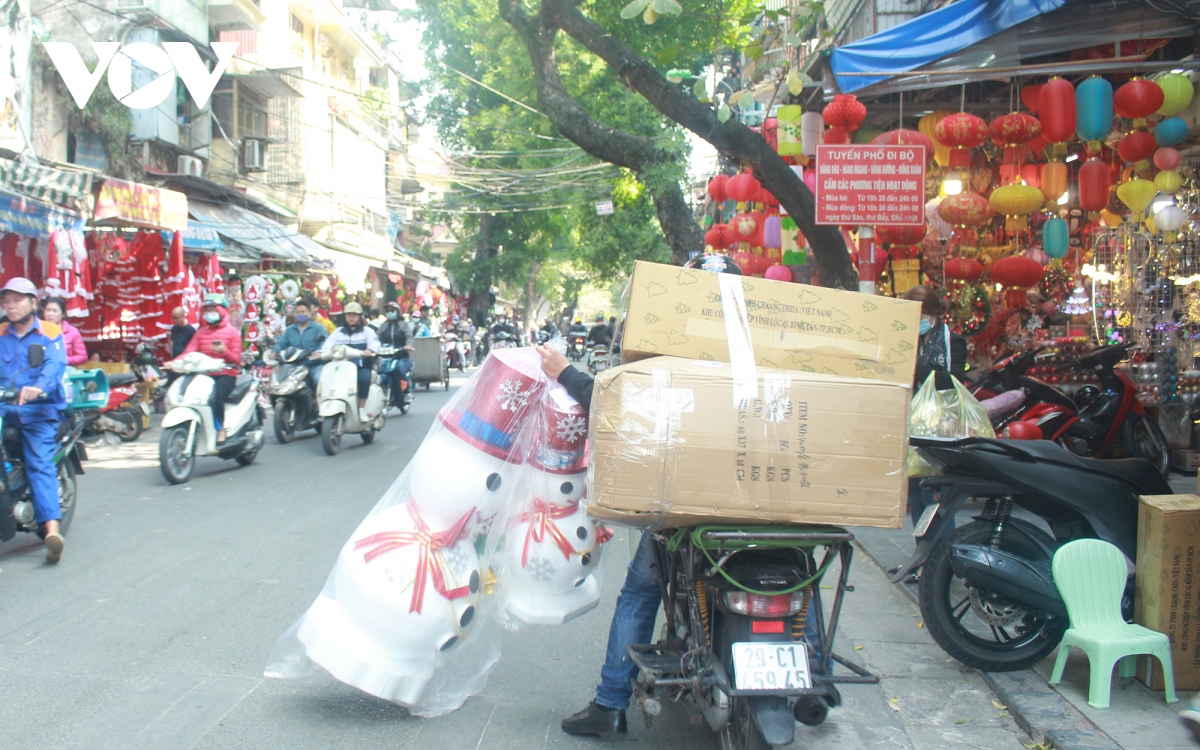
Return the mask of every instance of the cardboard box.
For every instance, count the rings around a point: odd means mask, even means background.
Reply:
[[[920,305],[915,302],[806,285],[693,270],[639,261],[634,266],[622,344],[622,360],[625,364],[658,354],[724,362],[748,361],[760,366],[878,380],[910,385],[914,376]]]
[[[1200,689],[1200,579],[1200,496],[1194,495],[1142,496],[1139,506],[1135,601],[1135,622],[1168,635],[1171,641],[1175,686],[1178,691]],[[1156,659],[1140,658],[1137,676],[1153,690],[1164,689],[1162,671]]]
[[[638,527],[667,527],[715,523],[806,523],[901,528],[906,507],[907,483],[905,465],[910,385],[763,368],[747,381],[729,364],[659,356],[604,371],[597,376],[590,414],[589,513],[596,518]]]

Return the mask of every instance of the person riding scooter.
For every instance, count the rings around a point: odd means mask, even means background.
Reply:
[[[410,354],[412,346],[409,340],[409,330],[400,317],[400,305],[393,301],[388,303],[385,309],[386,320],[380,327],[377,335],[381,345],[394,347],[397,351],[387,359],[396,360],[396,367],[386,374],[391,380],[391,391],[393,400],[397,406],[405,391],[402,388],[402,381],[408,380],[407,394],[413,393],[413,384],[411,380],[412,361]]]
[[[343,307],[344,324],[336,329],[325,341],[320,352],[309,356],[316,358],[328,358],[334,347],[339,344],[362,351],[363,357],[353,360],[358,368],[357,383],[357,395],[360,412],[366,404],[376,353],[381,345],[375,330],[364,324],[362,306],[356,302],[350,302]],[[360,417],[363,422],[369,421],[364,412]]]
[[[58,479],[54,456],[57,445],[56,434],[66,402],[62,381],[66,365],[66,356],[61,329],[55,324],[40,320],[35,315],[37,289],[28,279],[18,277],[10,280],[0,291],[0,304],[7,316],[7,322],[0,323],[0,383],[11,388],[20,388],[17,403],[0,404],[0,418],[13,419],[20,428],[27,478],[35,508],[36,520],[43,528],[48,563],[59,563],[65,545],[59,522],[61,515]],[[34,344],[44,348],[44,360],[40,367],[30,367],[29,350]]]
[[[611,331],[606,323],[603,314],[595,316],[595,323],[588,333],[587,338],[588,345],[598,345],[607,347],[611,342]]]
[[[224,294],[209,293],[204,299],[200,326],[179,357],[197,351],[227,363],[230,367],[211,374],[214,384],[210,402],[218,431],[215,441],[219,445],[225,442],[227,435],[223,426],[225,414],[225,403],[234,389],[242,360],[242,342],[240,333],[228,323],[228,303]]]
[[[272,350],[277,354],[291,347],[300,348],[306,357],[319,350],[328,336],[323,326],[311,319],[312,313],[317,307],[316,300],[309,298],[303,298],[294,305],[294,323],[287,328],[277,341]],[[318,361],[307,361],[309,383],[315,393],[323,363]]]

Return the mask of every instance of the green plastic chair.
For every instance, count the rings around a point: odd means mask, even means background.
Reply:
[[[1081,648],[1088,656],[1091,668],[1088,704],[1096,708],[1109,708],[1113,666],[1120,662],[1120,677],[1134,677],[1137,655],[1152,655],[1161,661],[1164,674],[1166,703],[1176,703],[1169,639],[1166,635],[1138,625],[1126,623],[1121,615],[1120,604],[1127,577],[1126,559],[1118,548],[1102,540],[1084,539],[1071,542],[1059,548],[1053,558],[1052,569],[1054,581],[1066,605],[1071,627],[1064,634],[1050,681],[1053,686],[1060,682],[1071,647]]]

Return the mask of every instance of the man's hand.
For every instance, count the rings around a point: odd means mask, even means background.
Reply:
[[[375,353],[368,349],[361,350],[361,357],[368,358],[375,357]]]
[[[309,359],[321,359],[321,351],[312,351],[308,356]]]
[[[43,391],[39,388],[35,386],[25,386],[20,390],[18,401],[18,405],[23,405],[36,399],[43,395]]]
[[[218,340],[211,341],[211,348],[214,353],[221,354],[225,351],[225,347],[222,341]]]
[[[567,358],[555,348],[544,345],[537,345],[536,350],[542,358],[541,366],[544,373],[553,380],[557,381],[558,377],[569,365]]]

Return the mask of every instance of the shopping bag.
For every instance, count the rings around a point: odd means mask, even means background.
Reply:
[[[984,407],[957,379],[952,378],[953,388],[939,391],[935,384],[935,373],[931,373],[911,401],[909,436],[950,438],[981,437],[995,438],[995,433]],[[937,471],[910,446],[908,456],[908,473],[909,477],[934,475]]]

